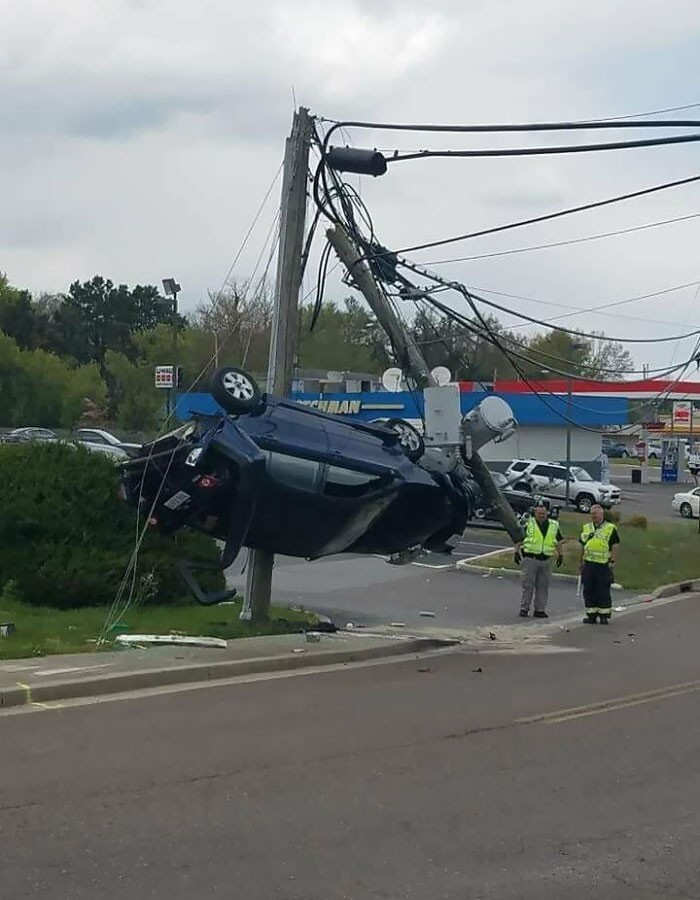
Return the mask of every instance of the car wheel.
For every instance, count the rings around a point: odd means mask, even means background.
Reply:
[[[591,509],[594,504],[594,499],[591,495],[583,494],[576,497],[576,506],[579,511],[580,512],[585,514],[590,513]]]
[[[683,503],[680,507],[680,513],[683,518],[689,519],[693,518],[692,506],[688,503]]]
[[[401,419],[393,418],[386,421],[386,427],[396,432],[399,436],[399,443],[408,458],[413,462],[417,462],[424,454],[425,450],[425,446],[423,438],[416,428],[409,423]]]
[[[261,401],[261,393],[256,381],[245,370],[235,367],[224,367],[219,369],[213,374],[210,384],[211,394],[218,404],[228,413],[239,414],[250,412],[256,409]]]
[[[622,450],[620,454],[620,458],[625,459],[627,459],[629,456],[628,452],[626,450]]]
[[[656,460],[658,458],[656,452],[650,452],[647,458]]]
[[[480,506],[479,508],[475,509],[474,514],[474,518],[481,520],[486,519],[486,510]]]
[[[531,487],[529,483],[525,482],[518,482],[514,487],[514,489],[528,493],[531,493]]]

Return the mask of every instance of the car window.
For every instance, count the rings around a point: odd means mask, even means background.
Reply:
[[[360,497],[379,489],[391,481],[391,476],[379,476],[339,467],[329,466],[326,469],[326,474],[323,492],[326,496],[343,497]]]
[[[77,433],[80,439],[88,442],[101,444],[106,443],[103,437],[99,433],[86,430],[82,430]]]
[[[573,467],[571,470],[572,474],[576,480],[583,482],[590,482],[594,481],[591,475],[585,470],[579,467]]]
[[[511,466],[511,470],[519,472],[524,471],[527,467],[527,462],[521,461],[516,461]]]
[[[299,490],[314,491],[318,482],[321,468],[320,463],[308,459],[271,452],[268,457],[267,465],[270,476],[280,483]]]
[[[554,467],[543,465],[538,465],[531,470],[533,475],[550,478],[559,478],[563,477]]]

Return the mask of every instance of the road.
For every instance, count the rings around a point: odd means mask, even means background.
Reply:
[[[485,529],[469,529],[452,556],[428,554],[412,565],[392,566],[379,557],[336,556],[311,563],[283,557],[277,559],[273,577],[273,595],[276,603],[299,606],[328,615],[343,628],[348,623],[370,625],[401,623],[408,629],[422,628],[428,623],[437,628],[464,630],[482,626],[518,623],[529,625],[517,617],[520,589],[515,579],[455,571],[455,561],[513,546],[504,532]],[[571,582],[553,579],[549,608],[551,617],[567,617],[580,608],[581,603]],[[239,567],[229,572],[228,584],[243,591],[246,578]],[[434,619],[421,616],[421,612],[434,613]]]
[[[406,898],[452,900],[586,900],[593,896],[614,900],[700,897],[697,843],[700,791],[697,636],[700,625],[700,603],[693,597],[678,603],[644,608],[608,627],[563,631],[553,652],[538,654],[479,654],[458,650],[399,663],[350,667],[337,672],[256,681],[135,699],[1,716],[3,755],[0,822],[3,838],[2,896],[17,900],[118,900],[201,900],[232,896],[255,900],[395,900]]]

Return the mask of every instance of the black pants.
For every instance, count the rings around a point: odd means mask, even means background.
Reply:
[[[612,606],[611,587],[613,578],[612,571],[607,564],[584,562],[582,573],[582,585],[586,614],[593,617],[599,615],[610,615]]]

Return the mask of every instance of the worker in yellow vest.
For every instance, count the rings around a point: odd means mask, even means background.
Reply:
[[[534,595],[534,618],[549,618],[546,609],[550,584],[552,559],[556,556],[556,566],[560,567],[563,559],[562,552],[563,540],[558,521],[550,518],[548,504],[543,500],[539,500],[534,507],[534,515],[528,519],[523,540],[515,545],[515,564],[522,567],[522,593],[520,609],[520,617],[528,617]]]
[[[594,505],[591,510],[591,522],[583,526],[580,538],[581,550],[581,575],[586,615],[583,621],[587,624],[596,624],[597,620],[602,624],[609,624],[612,607],[611,586],[614,581],[613,568],[616,562],[620,539],[616,525],[605,521],[603,508],[599,505]]]

